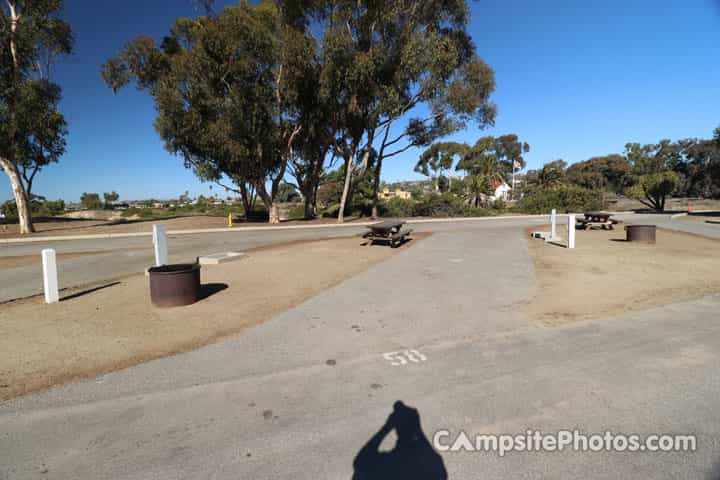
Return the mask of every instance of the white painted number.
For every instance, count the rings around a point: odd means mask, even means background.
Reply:
[[[418,350],[413,349],[407,350],[395,352],[390,352],[382,354],[383,358],[384,358],[393,366],[398,366],[405,365],[409,362],[418,363],[426,361],[427,357],[418,351]]]

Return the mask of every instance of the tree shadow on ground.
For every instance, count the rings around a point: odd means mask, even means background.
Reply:
[[[417,410],[407,406],[402,401],[396,401],[392,412],[383,426],[363,447],[356,456],[353,463],[354,474],[351,480],[400,480],[404,479],[423,480],[447,480],[447,473],[442,458],[433,448],[423,431],[420,422],[420,416]],[[397,433],[397,441],[393,449],[389,451],[380,451],[380,446],[383,441],[393,430]]]
[[[228,284],[224,283],[205,283],[200,286],[199,295],[198,300],[203,300],[207,298],[228,288]]]

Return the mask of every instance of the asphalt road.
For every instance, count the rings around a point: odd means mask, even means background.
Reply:
[[[42,293],[42,275],[39,260],[42,248],[54,248],[60,256],[58,261],[60,289],[93,284],[140,272],[155,262],[151,237],[137,237],[0,245],[0,257],[36,256],[38,260],[34,263],[0,270],[0,302]],[[338,228],[277,230],[273,231],[246,231],[239,229],[235,232],[186,235],[170,235],[169,240],[169,261],[174,262],[194,261],[197,256],[226,251],[244,251],[256,247],[291,241],[318,239],[360,234],[365,231],[364,227],[343,226]],[[667,228],[674,228],[703,235],[720,238],[720,225],[674,220],[668,215],[639,215],[628,214],[616,216],[628,222],[641,223],[654,223]],[[449,231],[464,227],[468,223],[508,225],[537,224],[545,220],[535,220],[499,219],[495,218],[465,222],[413,224],[415,231]],[[76,254],[63,258],[62,254]]]
[[[53,247],[58,255],[58,277],[60,289],[93,284],[144,271],[149,266],[154,264],[154,254],[151,236],[137,237],[82,240],[71,240],[0,245],[0,261],[3,257],[36,256],[37,262],[0,270],[0,302],[42,293],[42,270],[39,262],[41,249]],[[286,242],[329,238],[362,234],[367,228],[346,225],[341,227],[298,229],[280,229],[269,231],[247,231],[239,228],[234,232],[173,235],[168,236],[169,250],[169,261],[177,263],[194,261],[197,256],[227,251],[245,251],[253,248]],[[456,228],[463,223],[434,223],[413,225],[415,231],[442,231]],[[489,219],[478,222],[509,222],[517,224],[519,220]],[[64,258],[63,254],[74,254]]]
[[[294,479],[409,478],[450,479],[511,478],[696,478],[717,480],[720,475],[720,323],[716,322],[720,298],[715,297],[556,328],[542,327],[523,316],[521,305],[532,294],[533,272],[521,221],[500,221],[442,225],[431,237],[240,336],[189,353],[173,356],[0,405],[0,478],[107,479]],[[578,452],[512,452],[501,458],[493,452],[433,452],[424,441],[440,430],[471,435],[493,433],[523,434],[529,429],[547,432],[577,429],[585,433],[696,434],[697,451],[680,453]],[[411,412],[401,407],[386,429],[382,429],[397,400],[418,410],[420,432]],[[381,443],[390,453],[378,456],[373,442],[395,427]],[[385,353],[411,350],[404,363]]]

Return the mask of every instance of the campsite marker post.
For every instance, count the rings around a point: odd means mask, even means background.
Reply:
[[[155,253],[155,266],[160,266],[168,264],[168,248],[167,237],[164,225],[156,224],[153,227],[153,241]]]
[[[46,303],[54,303],[59,301],[58,281],[57,272],[56,253],[54,249],[44,249],[41,251],[43,275],[44,294]]]

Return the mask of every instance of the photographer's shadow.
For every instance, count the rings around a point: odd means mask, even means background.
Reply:
[[[383,426],[365,445],[356,456],[353,464],[354,472],[352,480],[398,480],[402,479],[425,480],[447,480],[447,473],[442,458],[434,449],[422,430],[418,411],[405,405],[400,401],[396,401],[392,412]],[[391,451],[381,452],[379,448],[385,437],[394,430],[396,431],[397,439],[396,445]]]

